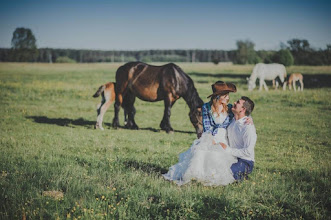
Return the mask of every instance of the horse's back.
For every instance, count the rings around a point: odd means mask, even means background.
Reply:
[[[143,100],[153,102],[162,100],[170,93],[175,94],[182,86],[182,84],[178,84],[183,80],[179,80],[184,77],[182,77],[181,69],[173,63],[169,63],[161,66],[157,66],[151,65],[141,62],[132,62],[125,64],[119,68],[116,74],[116,81],[120,90],[130,90],[134,95]]]
[[[258,77],[267,80],[272,80],[276,78],[277,76],[281,77],[281,78],[286,76],[286,69],[284,65],[280,64],[272,63],[274,64],[268,64],[258,63],[254,68],[254,70]]]

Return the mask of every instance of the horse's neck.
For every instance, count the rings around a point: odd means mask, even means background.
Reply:
[[[257,72],[258,71],[253,71],[250,77],[250,80],[255,81],[256,81],[257,78],[260,77]]]
[[[188,89],[188,91],[186,91],[186,95],[184,96],[183,97],[190,109],[190,110],[194,110],[198,107],[203,105],[203,101],[202,100],[199,96],[197,91],[196,91],[195,87]]]
[[[257,78],[261,77],[261,72],[260,74],[258,73],[262,71],[253,71],[253,73],[251,75],[250,79],[255,81]]]

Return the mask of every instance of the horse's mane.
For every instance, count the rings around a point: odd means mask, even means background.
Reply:
[[[195,108],[200,107],[203,105],[203,102],[198,93],[194,85],[194,83],[192,79],[178,66],[174,64],[172,64],[175,69],[180,75],[180,82],[176,82],[180,85],[180,91],[177,91],[178,93],[182,95],[183,98],[191,109]]]

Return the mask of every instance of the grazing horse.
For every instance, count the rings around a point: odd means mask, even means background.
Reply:
[[[125,126],[130,129],[138,129],[134,119],[136,111],[134,106],[135,98],[137,97],[143,101],[154,102],[163,100],[165,106],[163,118],[160,124],[161,129],[166,131],[168,133],[173,131],[170,122],[171,108],[180,97],[183,97],[190,109],[189,116],[199,138],[203,130],[202,124],[201,109],[203,102],[199,96],[192,80],[180,67],[172,63],[161,66],[155,66],[140,62],[129,62],[118,68],[116,75],[116,97],[114,107],[114,112],[113,127],[119,127],[119,122],[118,115],[121,105],[128,114],[128,120]],[[149,120],[153,120],[151,117]]]
[[[300,73],[292,73],[289,78],[288,83],[290,91],[293,84],[294,91],[296,91],[296,82],[299,81],[300,83],[300,87],[298,87],[299,92],[300,91],[303,91],[304,84],[303,83],[303,75]]]
[[[265,82],[265,80],[273,80],[273,84],[274,84],[274,80],[278,77],[283,85],[283,91],[285,88],[286,84],[284,84],[284,82],[286,78],[287,73],[286,72],[285,66],[281,64],[267,64],[259,63],[257,64],[256,64],[250,77],[251,78],[247,78],[248,82],[248,90],[251,91],[256,87],[255,83],[257,78],[259,78],[259,82],[260,86],[259,88],[260,92],[262,90],[262,86],[264,86],[265,90],[268,91],[268,88]],[[276,90],[278,87],[278,83],[276,80]]]

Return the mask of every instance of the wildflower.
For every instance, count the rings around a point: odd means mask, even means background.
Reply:
[[[67,218],[71,218],[71,217],[70,213],[67,213]]]

